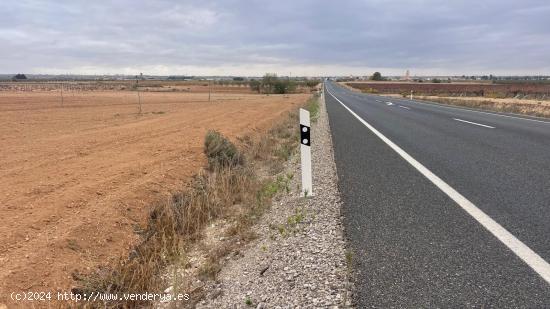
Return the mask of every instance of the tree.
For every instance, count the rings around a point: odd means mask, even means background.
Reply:
[[[375,72],[371,77],[370,79],[374,81],[382,81],[385,79],[382,76],[380,72]]]
[[[431,80],[433,81],[431,82],[436,83],[441,83],[441,80],[437,78],[435,78]]]
[[[17,74],[11,79],[16,80],[26,80],[27,78],[25,74]]]
[[[306,86],[310,88],[314,88],[315,87],[320,83],[321,83],[321,81],[316,79],[314,80],[307,80],[306,82]]]
[[[256,91],[256,92],[260,93],[261,87],[260,88],[261,84],[260,81],[256,80],[250,80],[249,85],[249,86],[252,91]]]
[[[278,80],[278,78],[276,74],[267,73],[263,76],[261,84],[264,94],[265,93],[269,94],[273,92],[273,87],[274,89],[275,84]]]

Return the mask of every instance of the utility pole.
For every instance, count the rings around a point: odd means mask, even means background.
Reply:
[[[139,88],[139,81],[137,75],[136,77],[136,88],[138,99],[139,109],[139,113],[141,116],[142,112],[142,108],[140,95]]]
[[[209,84],[209,89],[208,102],[212,101],[211,100],[211,80],[209,80],[208,86]]]
[[[65,105],[64,104],[63,91],[63,84],[62,82],[60,86],[61,101],[61,106]]]

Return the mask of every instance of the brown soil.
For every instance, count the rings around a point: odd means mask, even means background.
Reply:
[[[73,283],[71,274],[76,271],[85,272],[110,263],[127,253],[138,238],[135,231],[144,224],[151,205],[183,187],[187,179],[206,163],[202,153],[203,137],[208,129],[217,129],[230,138],[267,128],[284,113],[306,101],[309,95],[268,96],[245,93],[214,93],[210,104],[206,93],[162,92],[142,92],[143,114],[138,116],[137,93],[121,91],[65,93],[63,107],[58,92],[6,92],[0,92],[0,264],[0,303],[5,302],[12,291],[68,291]]]

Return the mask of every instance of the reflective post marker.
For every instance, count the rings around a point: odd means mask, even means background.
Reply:
[[[300,109],[300,125],[301,161],[302,183],[302,195],[307,197],[308,196],[313,196],[312,183],[311,149],[310,118],[310,112],[304,109]]]

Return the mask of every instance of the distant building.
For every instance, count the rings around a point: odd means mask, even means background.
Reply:
[[[404,81],[410,81],[411,79],[410,75],[410,71],[408,70],[406,70],[405,74],[406,75],[402,77],[401,80]]]

